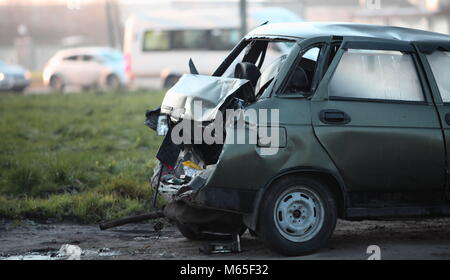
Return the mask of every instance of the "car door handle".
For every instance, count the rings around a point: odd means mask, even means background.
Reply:
[[[319,116],[321,122],[327,124],[346,124],[350,122],[350,116],[344,112],[339,110],[329,109],[325,110],[320,111]]]

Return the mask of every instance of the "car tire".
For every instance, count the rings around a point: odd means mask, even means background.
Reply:
[[[19,88],[15,88],[14,87],[13,92],[20,94],[23,94],[25,90],[27,87],[17,87]]]
[[[110,91],[119,91],[122,87],[121,81],[120,80],[118,76],[114,74],[111,74],[107,76],[105,83],[106,89]]]
[[[175,224],[182,235],[186,238],[190,240],[204,240],[213,241],[232,240],[232,236],[231,234],[221,233],[203,232],[197,225],[185,224],[178,222],[175,223]],[[245,226],[241,226],[237,231],[238,235],[240,236],[244,234],[247,229]]]
[[[82,86],[81,89],[83,92],[88,92],[93,90],[94,88],[94,86],[90,85],[92,86]]]
[[[289,176],[280,179],[275,182],[264,196],[260,210],[258,236],[273,250],[281,254],[289,256],[296,256],[309,254],[315,252],[326,244],[334,231],[337,219],[337,208],[332,194],[324,183],[314,178],[298,176]]]
[[[60,76],[55,75],[50,78],[49,85],[52,91],[55,92],[61,93],[64,91],[65,85],[64,81],[63,80]]]

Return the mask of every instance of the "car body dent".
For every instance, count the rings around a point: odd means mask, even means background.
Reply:
[[[280,112],[280,126],[286,130],[286,147],[277,149],[278,151],[275,155],[267,156],[263,156],[259,153],[257,145],[253,144],[225,144],[215,170],[208,179],[204,187],[199,192],[206,191],[207,188],[235,189],[253,192],[255,196],[259,192],[263,193],[271,180],[283,170],[299,170],[303,168],[310,170],[327,170],[332,173],[340,174],[326,152],[316,139],[311,125],[309,101],[304,99],[270,98],[252,104],[247,108],[259,109],[272,108],[283,108]],[[251,209],[252,211],[259,206],[255,205]]]

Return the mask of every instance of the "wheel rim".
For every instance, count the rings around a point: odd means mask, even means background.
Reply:
[[[109,76],[107,80],[107,85],[109,89],[116,90],[120,87],[120,82],[116,76]]]
[[[53,77],[51,80],[51,87],[56,90],[61,90],[62,88],[63,83],[62,82],[60,78],[58,77]]]
[[[274,219],[277,229],[282,236],[291,241],[296,242],[305,242],[315,237],[322,227],[324,220],[324,209],[323,204],[319,196],[313,191],[303,186],[297,186],[289,189],[279,196],[276,202],[274,210]]]

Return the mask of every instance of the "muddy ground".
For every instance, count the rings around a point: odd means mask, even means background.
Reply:
[[[81,259],[229,259],[270,259],[283,257],[268,250],[260,240],[251,236],[247,233],[242,237],[241,244],[243,252],[238,254],[226,254],[206,255],[200,252],[203,243],[186,240],[171,224],[166,224],[163,230],[159,233],[154,230],[152,223],[144,223],[124,226],[114,229],[102,231],[95,225],[57,224],[40,224],[29,221],[22,221],[0,220],[0,259],[20,259],[31,255],[35,259],[53,256],[63,244],[71,244],[79,246],[83,251]],[[378,245],[381,249],[381,259],[450,259],[450,218],[442,219],[395,221],[369,221],[357,222],[339,221],[335,232],[328,245],[315,254],[293,259],[367,259],[370,255],[366,252],[368,245]]]

